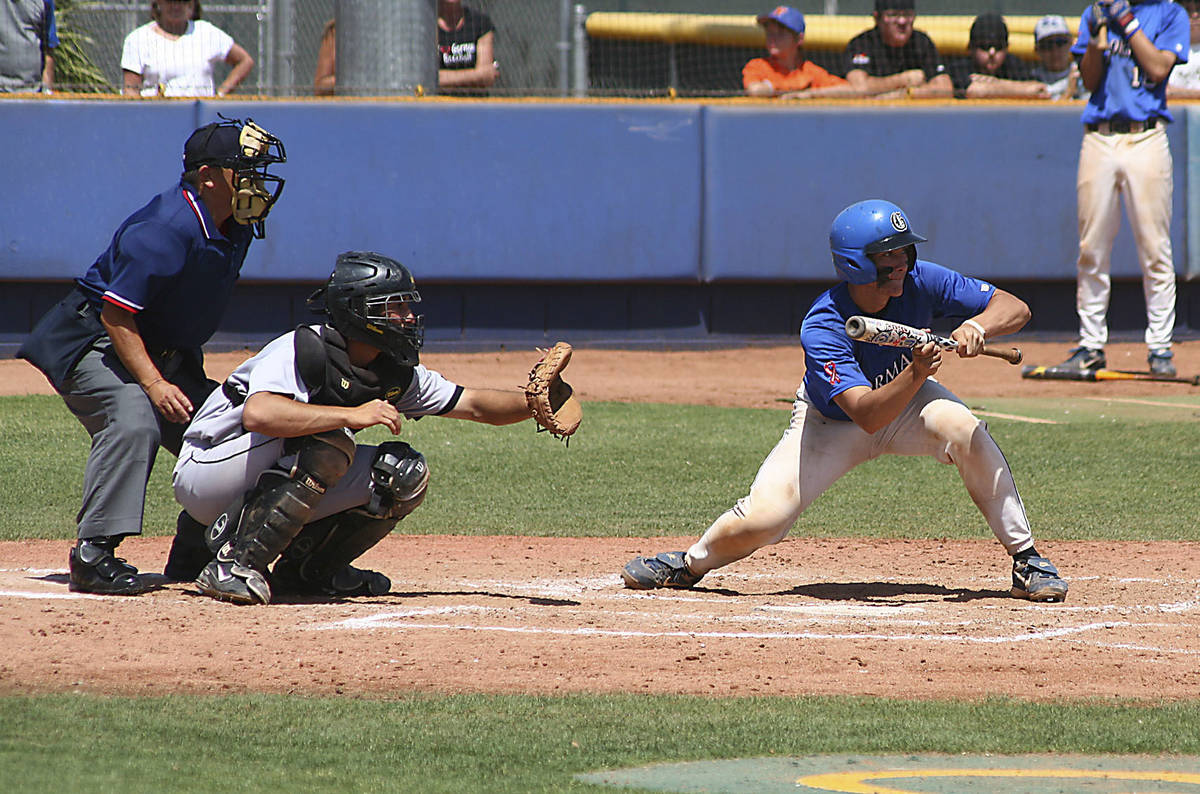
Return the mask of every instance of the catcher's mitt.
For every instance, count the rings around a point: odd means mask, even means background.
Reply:
[[[561,378],[561,372],[569,363],[573,348],[565,342],[558,342],[543,354],[530,371],[529,380],[525,387],[526,402],[541,431],[547,431],[557,438],[568,437],[576,431],[582,419],[582,404],[574,397],[572,387]]]

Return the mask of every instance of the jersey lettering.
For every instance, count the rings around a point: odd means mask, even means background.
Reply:
[[[877,389],[888,383],[897,377],[903,369],[911,363],[911,358],[902,354],[888,369],[876,376],[872,388]]]

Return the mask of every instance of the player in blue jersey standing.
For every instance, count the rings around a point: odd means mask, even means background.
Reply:
[[[181,181],[126,218],[109,245],[68,294],[39,321],[17,354],[40,368],[93,439],[84,475],[82,505],[76,519],[78,540],[69,553],[70,590],[131,596],[147,589],[136,568],[114,554],[122,538],[141,533],[147,482],[160,445],[178,455],[184,430],[192,414],[216,385],[204,373],[202,347],[218,328],[252,239],[264,235],[264,221],[284,182],[268,172],[269,165],[286,160],[281,141],[251,121],[225,120],[196,129],[185,143]]]
[[[1106,367],[1104,348],[1109,333],[1106,318],[1111,291],[1110,274],[1112,244],[1120,224],[1119,198],[1123,195],[1142,270],[1147,319],[1145,335],[1150,369],[1155,374],[1175,376],[1171,347],[1176,315],[1176,283],[1170,234],[1173,185],[1173,166],[1165,126],[1173,120],[1166,103],[1167,82],[1173,66],[1188,59],[1190,32],[1188,15],[1182,6],[1168,0],[1098,2],[1084,10],[1073,53],[1081,57],[1080,72],[1084,87],[1092,93],[1082,115],[1085,131],[1081,145],[1077,182],[1080,241],[1077,265],[1077,311],[1080,322],[1079,343],[1063,366],[1088,370]]]
[[[842,282],[816,299],[800,328],[806,371],[794,405],[790,425],[760,468],[747,495],[719,517],[688,550],[634,558],[622,571],[627,588],[692,587],[706,574],[783,539],[805,509],[834,482],[861,463],[884,454],[927,455],[957,467],[967,489],[998,540],[1012,557],[1012,594],[1038,602],[1064,601],[1068,587],[1052,563],[1035,550],[1029,522],[1005,457],[981,421],[955,395],[932,378],[941,366],[942,351],[932,343],[910,350],[854,341],[845,334],[845,323],[850,316],[866,315],[927,329],[937,318],[955,318],[959,323],[951,334],[960,357],[978,356],[986,339],[1012,333],[1025,326],[1031,314],[1025,303],[1008,292],[917,257],[915,244],[926,240],[912,231],[903,210],[888,201],[866,200],[847,207],[834,220],[829,238],[835,267]]]

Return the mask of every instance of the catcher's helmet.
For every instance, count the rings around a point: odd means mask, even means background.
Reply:
[[[913,245],[927,239],[912,231],[905,214],[896,204],[883,200],[873,199],[855,203],[839,213],[832,223],[830,234],[830,244],[833,263],[840,278],[853,284],[869,284],[877,281],[877,270],[868,255],[890,251]],[[915,247],[909,257],[910,263],[915,260]]]
[[[329,324],[346,337],[370,344],[386,353],[402,366],[416,366],[419,362],[419,351],[423,344],[423,315],[416,315],[411,305],[421,301],[411,272],[398,262],[379,253],[350,251],[339,254],[334,270],[325,286],[308,298],[309,305],[316,307],[323,301]]]

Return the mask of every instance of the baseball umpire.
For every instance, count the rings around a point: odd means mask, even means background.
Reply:
[[[173,557],[182,569],[186,559],[203,594],[241,604],[270,604],[273,595],[361,596],[388,593],[391,581],[381,573],[352,567],[350,563],[380,541],[423,500],[430,474],[424,456],[406,443],[391,440],[376,446],[356,445],[353,432],[379,425],[398,435],[403,417],[444,416],[495,425],[513,424],[531,417],[530,400],[525,392],[465,388],[418,363],[425,323],[415,312],[421,299],[410,271],[395,260],[374,252],[341,253],[326,285],[309,299],[326,313],[326,323],[300,327],[273,340],[240,367],[203,404],[186,432],[174,475],[175,496],[189,513],[207,525],[207,531],[176,535]],[[567,389],[554,372],[551,387]]]
[[[815,300],[800,328],[806,371],[794,405],[790,425],[760,468],[748,494],[718,518],[688,550],[634,558],[622,571],[627,588],[692,587],[708,572],[745,557],[761,547],[781,541],[805,509],[837,480],[859,464],[884,454],[928,456],[955,465],[971,497],[1012,559],[1012,595],[1036,601],[1063,601],[1069,588],[1052,563],[1035,550],[1030,526],[1006,459],[983,423],[956,396],[932,378],[940,368],[942,352],[933,342],[911,350],[853,341],[844,332],[848,317],[864,314],[924,329],[939,317],[963,318],[951,335],[960,357],[978,356],[986,338],[1012,333],[1024,326],[1031,315],[1025,303],[1008,292],[917,257],[916,245],[926,239],[912,231],[904,211],[888,201],[869,200],[850,205],[833,220],[830,241],[834,265],[841,282]]]
[[[1112,245],[1120,224],[1119,197],[1123,195],[1141,266],[1147,314],[1146,342],[1150,370],[1157,375],[1176,375],[1171,348],[1176,315],[1176,283],[1170,234],[1173,185],[1173,163],[1165,128],[1172,119],[1166,100],[1167,81],[1174,65],[1188,60],[1190,33],[1188,12],[1171,0],[1104,0],[1084,9],[1072,53],[1081,57],[1080,72],[1084,87],[1092,92],[1081,117],[1086,129],[1081,144],[1077,178],[1079,242],[1076,306],[1080,324],[1079,344],[1062,366],[1088,370],[1106,367],[1107,315],[1111,291],[1110,272]]]
[[[66,297],[41,318],[17,354],[40,368],[93,439],[84,475],[82,506],[77,517],[77,542],[69,556],[71,591],[131,595],[146,590],[136,568],[113,553],[124,537],[141,533],[147,481],[160,445],[177,455],[184,428],[192,413],[216,385],[204,376],[202,347],[217,329],[253,238],[264,236],[264,222],[285,181],[267,171],[269,166],[287,159],[281,141],[252,122],[228,119],[196,129],[185,142],[181,180],[128,217],[116,231],[110,244]]]

